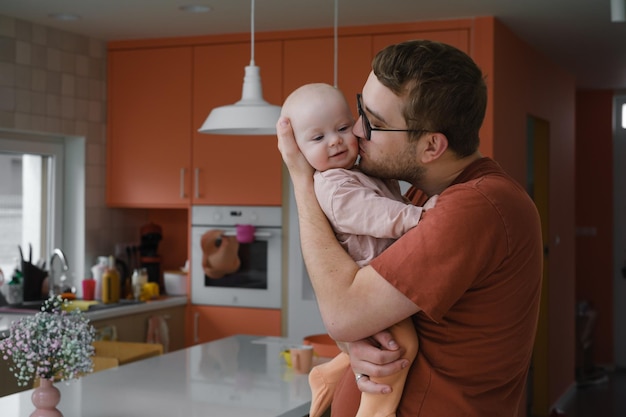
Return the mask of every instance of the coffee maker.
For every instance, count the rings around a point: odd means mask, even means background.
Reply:
[[[164,294],[164,285],[161,273],[161,258],[158,254],[158,247],[159,243],[162,239],[162,227],[154,223],[149,223],[144,225],[140,229],[140,258],[141,266],[147,270],[148,278],[148,282],[153,282],[158,284],[160,293]]]

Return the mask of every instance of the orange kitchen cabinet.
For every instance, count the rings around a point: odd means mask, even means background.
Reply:
[[[392,34],[376,35],[373,39],[373,51],[375,53],[389,45],[413,39],[425,39],[445,43],[454,46],[466,53],[470,54],[469,46],[470,38],[470,29],[443,29],[441,30],[430,30],[415,32],[404,32]]]
[[[164,47],[155,48],[120,50],[110,50],[108,56],[108,125],[107,148],[107,202],[109,206],[126,207],[159,207],[164,208],[187,207],[190,200],[191,113],[192,109],[192,47]]]
[[[281,310],[275,309],[243,308],[239,307],[207,306],[191,305],[188,309],[187,327],[186,331],[187,339],[187,346],[203,343],[237,334],[246,334],[262,336],[281,336]]]
[[[276,135],[247,136],[237,135],[208,135],[197,132],[212,109],[219,106],[234,104],[241,99],[244,69],[250,62],[251,47],[249,43],[230,43],[198,46],[194,47],[193,108],[193,180],[192,204],[231,205],[282,205],[282,159],[277,149]],[[255,42],[255,61],[260,70],[264,99],[275,105],[282,105],[282,41]]]
[[[284,45],[284,68],[283,87],[285,97],[298,87],[306,83],[321,82],[334,85],[334,44],[332,36],[316,38],[285,40]],[[356,93],[360,92],[370,71],[372,55],[372,36],[342,36],[338,41],[337,86],[345,95],[354,115],[356,115]]]
[[[401,32],[385,34],[357,35],[343,35],[338,39],[337,56],[337,87],[343,92],[356,117],[356,93],[360,93],[371,69],[371,62],[376,53],[387,45],[411,39],[429,39],[450,44],[464,51],[469,52],[469,31],[464,29],[444,29],[410,32]],[[303,39],[288,39],[284,41],[284,67],[283,88],[285,96],[298,87],[306,83],[317,82],[334,83],[334,45],[333,38],[328,36],[322,36]]]

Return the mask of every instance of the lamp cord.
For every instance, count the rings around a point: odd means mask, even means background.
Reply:
[[[337,88],[338,84],[337,77],[338,79],[338,62],[337,64],[338,58],[338,0],[335,0],[334,5],[334,63],[334,87]]]
[[[255,6],[255,0],[251,0],[251,58],[250,65],[253,66],[255,65],[254,56],[255,28],[254,28]]]

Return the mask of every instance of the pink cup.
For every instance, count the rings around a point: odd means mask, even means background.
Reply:
[[[311,371],[312,367],[313,357],[313,347],[310,345],[303,345],[299,346],[293,347],[290,350],[290,357],[293,369],[296,373],[305,374]]]
[[[94,279],[86,279],[82,281],[83,299],[84,300],[91,301],[89,300],[94,300],[95,290],[95,285],[96,283]]]
[[[251,225],[236,225],[236,229],[237,241],[240,243],[250,243],[254,242],[255,238],[255,226]]]

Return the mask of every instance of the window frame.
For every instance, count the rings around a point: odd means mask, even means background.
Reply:
[[[86,159],[86,138],[82,136],[70,136],[47,133],[26,132],[0,128],[0,149],[4,149],[1,143],[8,141],[15,141],[14,146],[20,147],[29,147],[33,150],[40,146],[52,143],[63,146],[62,159],[56,159],[63,164],[58,163],[56,167],[59,171],[55,173],[55,192],[62,198],[57,198],[54,219],[55,232],[51,238],[51,248],[61,248],[67,257],[70,269],[68,275],[79,293],[81,293],[80,282],[85,277],[86,237],[86,172],[87,168]],[[42,259],[49,260],[50,253],[41,255]]]
[[[51,157],[47,175],[52,175],[52,179],[47,186],[46,193],[52,196],[46,217],[42,222],[42,226],[45,230],[44,239],[38,247],[33,247],[33,262],[39,257],[47,260],[55,247],[62,247],[63,241],[64,186],[64,179],[65,149],[63,139],[55,137],[51,137],[44,139],[35,135],[0,132],[0,151],[22,154],[31,154]],[[30,243],[26,237],[20,244],[23,249]],[[28,256],[25,252],[23,256]]]

